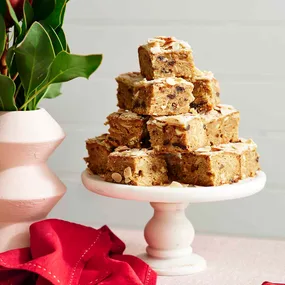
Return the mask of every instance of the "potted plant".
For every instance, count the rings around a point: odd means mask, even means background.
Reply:
[[[70,52],[63,29],[64,16],[68,0],[1,0],[0,7],[0,252],[13,248],[27,246],[29,242],[28,228],[30,224],[45,217],[64,194],[65,188],[61,182],[46,165],[47,159],[64,138],[64,133],[60,127],[46,111],[38,107],[41,100],[48,98],[54,98],[60,95],[61,84],[77,77],[83,77],[88,78],[99,67],[103,55],[75,55]]]

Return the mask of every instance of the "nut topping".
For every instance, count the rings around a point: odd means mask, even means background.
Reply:
[[[122,176],[118,173],[115,172],[114,174],[113,172],[111,176],[112,178],[115,182],[120,183],[122,180]]]

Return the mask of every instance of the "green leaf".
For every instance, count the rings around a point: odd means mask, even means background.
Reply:
[[[7,37],[6,30],[5,22],[3,17],[0,13],[0,59],[4,51],[5,50]]]
[[[36,97],[35,110],[37,107],[37,106],[42,99],[52,99],[57,97],[61,95],[61,90],[62,84],[60,83],[55,83],[57,84],[52,84],[47,87],[48,88]]]
[[[29,1],[27,0],[25,0],[23,10],[23,25],[24,23],[27,29],[29,28],[33,21],[34,14],[33,9]]]
[[[52,84],[49,86],[44,94],[43,98],[48,99],[52,99],[57,97],[61,95],[61,90],[62,84],[60,83],[55,83],[57,84]]]
[[[89,55],[85,56],[75,55],[70,54],[62,50],[56,57],[50,66],[47,77],[43,83],[37,89],[34,93],[25,103],[25,104],[20,107],[20,110],[24,108],[42,92],[46,90],[46,89],[50,84],[66,82],[78,77],[83,77],[88,79],[92,73],[96,71],[96,69],[100,66],[102,59],[102,55]]]
[[[34,0],[33,3],[34,16],[34,20],[38,21],[43,20],[45,20],[54,10],[56,6],[56,0]]]
[[[48,72],[48,68],[53,60],[55,56],[51,40],[47,33],[41,24],[37,22],[34,22],[23,41],[21,43],[15,50],[16,54],[16,62],[19,74],[26,93],[28,95],[41,84],[46,77]]]
[[[55,29],[62,26],[64,17],[67,0],[57,0],[56,2],[56,6],[52,13],[46,18],[45,22]]]
[[[14,46],[13,46],[9,48],[6,55],[6,61],[8,68],[10,77],[13,77],[17,72],[17,68],[15,58],[15,53]]]
[[[70,54],[64,51],[56,56],[49,69],[48,75],[46,80],[49,84],[53,83],[57,83],[66,82],[78,77],[83,77],[88,79],[93,72],[100,66],[102,59],[102,55],[89,55],[85,56],[77,55]]]
[[[9,48],[6,55],[6,63],[8,67],[8,69],[10,69],[13,62],[14,57],[15,53],[14,48],[13,46]]]
[[[63,46],[60,39],[54,29],[50,26],[44,22],[40,22],[45,29],[49,36],[53,45],[54,51],[56,55],[60,52],[64,50]]]
[[[12,79],[6,76],[2,75],[0,75],[0,84],[1,88],[0,93],[0,110],[3,111],[16,111],[17,109],[16,104],[15,106],[14,96],[16,88],[16,87]]]
[[[0,14],[4,17],[5,16],[7,7],[6,6],[6,1],[0,1]]]
[[[28,109],[31,110],[36,110],[39,103],[43,98],[50,99],[55,98],[61,95],[61,90],[62,84],[60,83],[55,83],[57,84],[52,84],[47,87],[46,89],[36,96],[37,97],[28,104]]]
[[[58,36],[62,45],[64,50],[67,51],[68,51],[68,47],[66,39],[65,34],[62,28],[60,28],[56,30]]]
[[[21,33],[17,39],[17,43],[19,43],[22,41],[26,34],[29,28],[33,21],[34,14],[33,9],[31,5],[28,0],[26,0],[24,1],[23,12],[23,16],[22,29]]]
[[[65,5],[61,14],[60,21],[61,25],[60,23],[60,27],[63,25],[64,21],[65,14],[66,10],[66,5]],[[67,5],[68,0],[66,2]]]
[[[15,24],[16,29],[19,35],[20,33],[21,35],[21,26],[19,22],[15,12],[10,2],[10,0],[6,0],[6,2],[8,9],[9,14],[14,22]]]

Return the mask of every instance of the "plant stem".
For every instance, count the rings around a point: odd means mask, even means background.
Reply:
[[[9,45],[9,39],[8,35],[6,37],[6,42],[5,49],[0,60],[0,73],[3,75],[7,76],[8,74],[8,67],[6,61],[6,56]],[[6,31],[6,35],[7,33],[8,34],[8,31]]]
[[[15,102],[16,100],[17,96],[22,86],[22,83],[20,83],[16,91],[14,97]]]
[[[1,58],[0,66],[1,70],[1,74],[2,74],[6,76],[8,75],[8,70],[6,62],[6,50],[5,50]]]
[[[45,90],[46,87],[47,89],[47,87],[45,84],[44,86],[34,93],[34,95],[29,98],[19,109],[20,110],[21,110],[27,107],[27,106],[32,100],[36,98],[37,95],[41,93],[41,92]]]
[[[17,72],[12,79],[14,81],[15,81],[19,74],[18,72]]]

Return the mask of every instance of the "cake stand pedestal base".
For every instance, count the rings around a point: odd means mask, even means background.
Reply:
[[[144,232],[145,239],[148,245],[146,249],[147,253],[139,256],[139,257],[145,261],[160,275],[181,275],[190,274],[202,271],[206,268],[206,261],[201,257],[192,253],[191,243],[193,242],[195,233],[193,226],[186,216],[185,211],[189,203],[162,203],[152,202],[151,205],[154,209],[154,214],[150,221],[146,225]]]
[[[207,266],[204,258],[196,254],[192,254],[188,256],[174,259],[160,259],[151,257],[146,254],[142,254],[138,256],[138,257],[145,261],[148,265],[149,264],[156,273],[161,276],[188,275],[200,272],[206,269]]]
[[[195,234],[194,228],[185,215],[185,211],[189,203],[196,203],[220,201],[247,197],[257,193],[263,189],[266,181],[266,175],[261,171],[257,173],[256,177],[246,179],[230,185],[225,185],[213,187],[178,187],[156,186],[149,187],[118,184],[103,181],[100,177],[91,174],[87,171],[82,172],[82,180],[85,187],[91,191],[104,196],[122,199],[142,201],[149,201],[154,210],[154,215],[147,224],[144,231],[145,240],[147,241],[146,253],[138,256],[149,264],[159,275],[188,275],[202,271],[207,268],[206,261],[201,257],[193,253],[191,245],[193,241]]]

